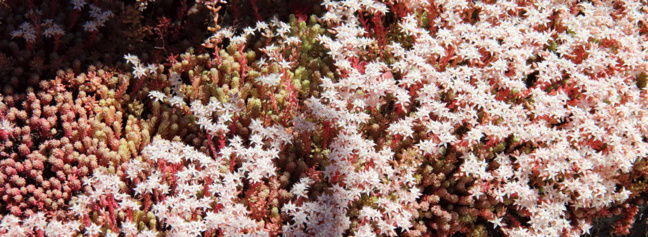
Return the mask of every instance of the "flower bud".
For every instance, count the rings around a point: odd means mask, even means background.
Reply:
[[[28,172],[28,177],[32,178],[33,179],[37,178],[39,174],[39,171],[35,170],[36,169],[32,169],[28,171],[29,173]]]
[[[35,179],[37,183],[41,184],[41,185],[45,182],[43,176],[39,174]]]
[[[55,199],[60,199],[62,197],[62,193],[61,191],[57,189],[58,190],[54,190],[52,193]]]
[[[29,193],[33,194],[36,190],[36,187],[32,184],[28,185],[27,185],[26,189],[28,193]]]
[[[22,214],[22,210],[17,206],[12,206],[10,209],[11,214],[15,216],[21,216]]]
[[[52,188],[57,189],[55,190],[61,189],[61,184],[60,180],[56,179],[53,176],[51,179],[50,177],[50,182],[52,186]]]
[[[4,174],[8,176],[10,175],[14,175],[17,174],[16,169],[12,167],[9,166],[5,168],[5,172]]]
[[[49,121],[47,119],[43,118],[41,118],[39,124],[40,122],[40,127],[41,131],[49,132],[50,128],[51,130],[51,125]]]
[[[24,121],[27,120],[28,116],[27,112],[23,110],[19,111],[16,115],[17,119],[20,120]]]
[[[81,188],[81,181],[77,179],[74,179],[70,181],[69,185],[71,189],[71,190],[76,191],[80,190]]]
[[[41,97],[41,103],[44,104],[48,104],[53,100],[53,96],[51,94],[47,93],[42,93],[40,97]]]
[[[50,189],[51,187],[51,182],[49,181],[43,181],[41,184],[41,186],[45,189]]]
[[[14,167],[18,173],[20,173],[24,172],[25,169],[24,168],[23,164],[19,162],[17,162],[14,166]]]
[[[60,170],[56,172],[56,178],[60,180],[65,180],[66,176],[64,172],[61,170]]]

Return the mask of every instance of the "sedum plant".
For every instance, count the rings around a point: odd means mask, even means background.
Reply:
[[[577,236],[590,234],[595,218],[617,217],[611,232],[627,235],[646,196],[648,115],[646,83],[646,8],[637,2],[465,1],[324,1],[317,7],[325,12],[319,16],[299,14],[259,21],[251,25],[212,27],[213,34],[203,45],[162,62],[151,62],[132,53],[124,56],[128,69],[120,74],[131,94],[111,90],[116,80],[106,78],[108,85],[82,83],[85,77],[63,77],[73,86],[44,84],[43,88],[59,92],[77,87],[100,96],[106,108],[92,107],[92,100],[80,92],[75,106],[91,106],[77,123],[69,107],[74,93],[60,97],[69,103],[62,126],[68,139],[59,153],[54,144],[51,162],[62,174],[86,164],[86,159],[65,161],[65,154],[99,153],[102,159],[89,161],[89,169],[62,202],[44,209],[7,196],[22,191],[20,176],[0,178],[7,188],[0,190],[10,206],[2,213],[1,234],[55,235],[59,232],[107,236],[257,236],[486,236],[502,234],[510,236]],[[29,144],[3,143],[2,166],[8,175],[28,172],[17,162],[32,153],[31,128],[43,135],[57,137],[49,125],[57,121],[53,108],[43,108],[46,118],[38,119],[38,104],[51,101],[44,93],[38,100],[33,91],[24,98],[9,96],[0,108],[3,121],[0,135]],[[93,138],[81,138],[78,131],[65,126],[88,121],[97,121],[79,129]],[[218,19],[218,1],[207,4],[214,25]],[[40,183],[46,190],[57,182]],[[21,99],[27,112],[17,109]],[[226,9],[237,9],[242,4],[236,3]],[[38,153],[47,153],[47,144]]]

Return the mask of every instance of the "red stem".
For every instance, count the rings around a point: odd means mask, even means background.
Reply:
[[[250,0],[250,2],[254,11],[255,16],[258,22],[259,21],[263,21],[263,19],[260,14],[257,6],[256,3],[257,0]]]
[[[98,35],[98,31],[96,29],[95,32],[94,30],[90,36],[89,35],[88,41],[85,46],[88,47],[92,45],[95,40],[97,35]]]
[[[207,139],[209,146],[214,158],[216,158],[217,154],[216,149],[215,151],[215,147],[212,141],[212,136],[209,134],[207,134]]]
[[[73,13],[70,25],[68,28],[68,32],[69,31],[73,28],[76,23],[76,22],[78,19],[80,14],[80,10],[74,10]]]
[[[246,71],[247,59],[246,59],[243,51],[245,47],[245,45],[241,45],[238,50],[238,51],[241,56],[239,60],[240,68],[241,66],[240,80],[239,84],[242,85],[244,84],[245,75]]]

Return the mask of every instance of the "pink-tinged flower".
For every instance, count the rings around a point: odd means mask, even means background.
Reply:
[[[48,28],[43,31],[43,35],[46,37],[51,38],[64,35],[65,33],[65,31],[57,24],[51,24]]]
[[[98,30],[99,24],[95,21],[87,21],[83,26],[84,30],[87,32],[97,32]]]
[[[155,101],[164,102],[165,98],[166,100],[166,95],[163,93],[159,91],[151,90],[153,91],[150,91],[148,96]]]
[[[94,5],[91,4],[89,5],[90,9],[90,17],[95,18],[99,18],[102,14],[101,8],[98,7]]]
[[[373,231],[372,226],[369,224],[371,223],[364,223],[359,226],[354,236],[359,237],[367,237],[376,236],[376,235]]]
[[[9,214],[4,217],[0,223],[0,229],[3,229],[8,231],[12,229],[12,228],[16,228],[20,227],[20,222],[21,222],[20,218],[17,217],[13,215]]]
[[[127,55],[124,55],[124,59],[126,59],[127,63],[132,63],[130,64],[136,65],[140,64],[140,61],[138,57],[134,55],[129,54],[125,54]]]
[[[64,230],[64,226],[62,222],[57,220],[51,220],[45,229],[45,234],[48,236],[56,236],[60,235],[63,231]]]
[[[307,222],[307,218],[308,216],[306,212],[302,210],[298,210],[298,211],[294,213],[293,217],[293,221],[294,219],[296,225],[301,225]]]
[[[88,209],[83,204],[79,203],[76,203],[70,207],[71,213],[72,214],[76,216],[82,217],[88,213]]]
[[[79,221],[73,220],[75,221],[70,221],[68,222],[64,225],[67,230],[72,231],[74,231],[70,233],[77,233],[80,231],[81,223]]]
[[[395,135],[400,135],[404,137],[413,137],[413,132],[412,128],[413,124],[413,118],[409,117],[407,117],[407,118],[399,120],[399,121],[390,125],[388,129],[387,129],[390,134]]]
[[[6,119],[2,119],[1,121],[0,119],[0,138],[3,140],[7,140],[12,133],[13,135],[13,130],[15,126],[16,125],[10,122],[10,121]]]
[[[469,131],[466,135],[466,140],[472,143],[478,143],[483,136],[481,129],[477,128],[473,128],[473,129]]]
[[[505,223],[502,223],[502,218],[495,218],[491,220],[488,221],[494,224],[494,229],[496,229],[498,227],[504,227],[506,226]]]
[[[273,73],[271,74],[257,78],[257,81],[261,83],[266,86],[276,86],[279,84],[281,77],[281,75],[277,73]]]
[[[138,237],[154,237],[158,236],[158,232],[154,230],[144,230],[139,233]]]
[[[395,233],[396,226],[393,224],[391,224],[386,221],[382,219],[378,219],[377,222],[378,228],[380,231],[381,235],[396,236],[396,231]]]
[[[23,222],[23,226],[28,229],[31,230],[37,230],[35,231],[41,230],[45,230],[46,224],[47,226],[47,219],[44,212],[39,212],[33,215],[32,215],[25,220]]]
[[[169,103],[171,106],[178,107],[182,107],[186,104],[181,96],[174,96],[169,99]]]
[[[289,213],[287,214],[293,215],[297,211],[297,207],[296,205],[292,203],[292,200],[282,206],[282,212]]]
[[[135,191],[134,195],[144,195],[142,194],[146,193],[146,188],[147,184],[145,183],[139,183],[141,184],[137,184],[135,189],[133,190]]]
[[[105,237],[119,237],[119,234],[117,233],[111,232],[107,232],[109,233],[106,233]]]
[[[21,37],[25,39],[28,43],[34,43],[36,39],[36,31],[32,25],[32,24],[28,22],[25,22],[20,25],[18,30],[13,31],[11,34],[12,38],[17,37]]]
[[[127,236],[136,235],[138,231],[136,224],[134,222],[126,220],[122,222],[122,232]]]
[[[254,183],[259,183],[262,181],[263,175],[262,171],[259,169],[255,169],[250,172],[249,172],[248,176],[249,180],[250,180]]]
[[[359,219],[363,219],[368,218],[368,219],[373,221],[378,220],[382,218],[382,215],[379,210],[377,210],[368,206],[365,206],[360,210],[359,215]]]
[[[131,198],[127,198],[123,200],[122,200],[120,204],[120,208],[123,209],[140,210],[140,206],[136,201]]]
[[[284,59],[284,60],[279,61],[277,64],[283,69],[287,69],[287,70],[291,69],[292,62]]]
[[[301,178],[299,182],[294,185],[291,190],[291,193],[298,197],[308,198],[307,194],[307,190],[311,181],[308,177],[303,177],[305,178]]]
[[[139,64],[136,64],[133,69],[133,75],[137,78],[139,79],[147,75],[147,73],[148,69]],[[84,26],[85,28],[85,25]]]
[[[84,7],[86,3],[85,0],[72,0],[70,1],[73,5],[73,9],[79,11],[83,8],[83,5]]]

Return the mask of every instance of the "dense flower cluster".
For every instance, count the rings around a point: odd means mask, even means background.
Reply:
[[[310,16],[298,11],[288,17],[276,16],[265,21],[256,1],[245,2],[199,1],[197,8],[205,7],[211,24],[217,24],[221,7],[238,16],[240,6],[252,6],[257,23],[236,27],[209,26],[213,34],[199,47],[161,61],[136,53],[126,54],[120,69],[90,67],[84,74],[61,70],[54,80],[41,80],[39,88],[0,96],[0,198],[0,234],[54,236],[67,232],[94,236],[358,236],[487,236],[498,232],[511,236],[578,236],[590,233],[594,219],[620,216],[611,230],[616,234],[628,233],[648,193],[648,92],[646,88],[648,64],[648,8],[639,1],[605,2],[551,1],[338,1],[324,0]],[[39,27],[50,27],[40,33],[47,38],[55,35],[57,25],[51,22],[21,25],[11,36],[29,41]],[[91,18],[98,24],[120,15],[91,7]],[[84,10],[85,1],[72,1],[74,11]],[[141,11],[149,1],[138,1]],[[85,30],[97,33],[89,24]]]

